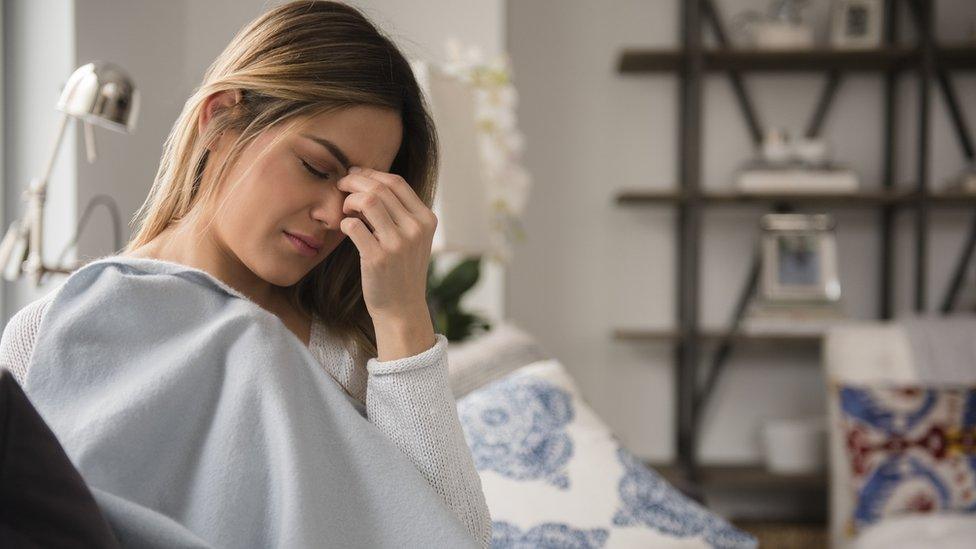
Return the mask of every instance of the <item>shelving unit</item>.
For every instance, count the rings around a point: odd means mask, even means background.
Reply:
[[[670,190],[622,189],[616,194],[616,204],[626,207],[667,207],[676,210],[676,328],[661,330],[616,329],[613,333],[615,340],[657,342],[673,345],[676,386],[677,461],[669,465],[656,464],[656,468],[696,493],[708,486],[733,484],[741,488],[826,489],[824,475],[785,477],[768,473],[756,465],[700,467],[696,455],[701,415],[733,349],[740,345],[818,345],[821,337],[790,334],[751,335],[740,331],[740,323],[759,282],[759,258],[756,254],[726,329],[706,331],[699,324],[699,253],[701,249],[701,216],[704,209],[748,206],[786,212],[798,208],[863,209],[878,213],[880,233],[878,319],[892,317],[895,213],[902,210],[914,212],[914,307],[918,312],[927,309],[926,282],[928,215],[929,209],[956,208],[970,209],[976,206],[976,195],[930,192],[928,181],[930,83],[937,82],[965,157],[974,160],[973,142],[952,84],[951,71],[976,69],[976,44],[936,45],[933,33],[934,0],[885,0],[884,45],[872,50],[843,51],[821,48],[800,51],[738,50],[730,47],[723,22],[713,0],[681,1],[681,49],[626,49],[620,53],[616,68],[621,75],[674,74],[679,78],[679,107],[678,136],[679,187]],[[875,73],[884,79],[882,130],[884,138],[880,190],[848,194],[786,195],[701,191],[702,94],[703,76],[710,71],[724,73],[728,77],[754,144],[758,146],[765,132],[745,85],[744,72],[790,72],[823,73],[826,79],[805,134],[816,138],[846,73]],[[910,184],[895,185],[896,102],[898,77],[909,72],[918,76],[916,147],[919,155]],[[976,245],[976,215],[939,309],[951,312]],[[918,35],[914,46],[898,44],[898,10],[906,9]],[[713,31],[718,48],[705,49],[702,37],[706,20]],[[711,351],[710,369],[698,374],[705,351]]]
[[[889,192],[879,191],[844,194],[743,194],[731,192],[713,192],[701,194],[698,199],[704,206],[746,206],[767,205],[779,203],[790,203],[797,206],[827,206],[835,208],[874,208],[881,205],[902,206],[910,206],[920,201],[926,201],[931,207],[948,208],[967,208],[976,205],[976,194],[954,193],[944,193],[930,194],[920,197],[914,192]],[[622,190],[617,193],[616,200],[619,205],[636,205],[653,204],[668,205],[688,201],[689,195],[669,190]]]
[[[795,491],[799,490],[813,492],[820,491],[826,480],[826,475],[821,473],[788,475],[768,473],[763,466],[743,465],[718,465],[703,471],[700,482],[711,488],[734,490],[747,490],[759,488],[771,491]],[[652,467],[666,479],[675,483],[680,483],[685,480],[681,469],[670,464],[652,462],[647,464]]]
[[[910,69],[916,66],[917,49],[900,46],[889,46],[880,49],[848,51],[820,48],[798,52],[794,50],[763,50],[759,51],[741,50],[706,50],[702,52],[704,71],[773,72],[803,72],[818,71],[875,72]],[[673,72],[680,70],[687,57],[680,51],[631,49],[621,53],[617,69],[620,74],[636,73]],[[973,69],[976,65],[976,48],[971,43],[939,47],[936,54],[947,69]]]
[[[706,332],[699,332],[698,337],[702,343],[717,343],[729,338],[734,342],[740,344],[766,345],[773,344],[804,345],[819,344],[822,339],[818,336],[801,334],[775,333],[754,334],[739,332],[730,332],[708,331]],[[682,337],[681,333],[671,330],[625,329],[617,329],[613,333],[614,340],[623,341],[664,342],[678,342]]]

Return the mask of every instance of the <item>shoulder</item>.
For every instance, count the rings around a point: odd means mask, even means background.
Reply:
[[[10,369],[21,384],[26,380],[27,369],[43,317],[55,297],[57,289],[42,297],[30,302],[14,314],[5,325],[0,342],[0,366]]]
[[[41,321],[44,315],[53,301],[57,291],[57,289],[29,303],[16,312],[6,324],[4,331],[3,339],[7,339],[7,333],[11,331],[18,332],[28,331],[35,332]]]

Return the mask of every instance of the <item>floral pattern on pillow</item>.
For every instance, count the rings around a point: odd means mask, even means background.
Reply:
[[[976,387],[943,387],[903,386],[883,387],[846,385],[838,387],[842,429],[850,463],[855,504],[848,530],[854,532],[889,515],[943,511],[976,513]]]
[[[604,529],[593,529],[587,530],[575,529],[565,524],[555,523],[546,523],[535,526],[524,533],[517,527],[507,522],[501,521],[494,521],[493,525],[491,549],[526,549],[549,548],[572,549],[598,549],[603,547],[608,537],[608,531]]]
[[[738,547],[751,544],[753,538],[737,529],[682,494],[655,472],[645,466],[623,447],[617,449],[617,456],[626,472],[619,482],[619,490],[621,507],[613,517],[613,523],[622,526],[641,524],[680,538],[701,534],[712,547]]]
[[[493,470],[509,478],[517,480],[542,479],[561,489],[569,488],[569,479],[563,469],[573,455],[573,444],[563,428],[574,418],[570,395],[565,391],[548,383],[531,379],[519,384],[495,383],[466,397],[469,404],[460,410],[461,420],[465,427],[477,470]]]

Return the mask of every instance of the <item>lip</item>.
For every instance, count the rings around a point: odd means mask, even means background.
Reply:
[[[321,248],[322,243],[311,238],[305,235],[291,233],[287,231],[283,231],[287,238],[295,245],[297,249],[305,255],[313,256],[317,254]]]

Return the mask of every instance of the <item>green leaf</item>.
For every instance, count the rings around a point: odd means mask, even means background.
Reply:
[[[457,265],[446,275],[437,289],[436,293],[442,300],[457,300],[477,283],[480,275],[480,265],[481,259],[479,257],[471,259],[465,260]]]
[[[460,341],[467,338],[470,333],[470,327],[474,318],[471,314],[459,311],[452,311],[447,314],[448,330],[446,336],[449,341]]]

